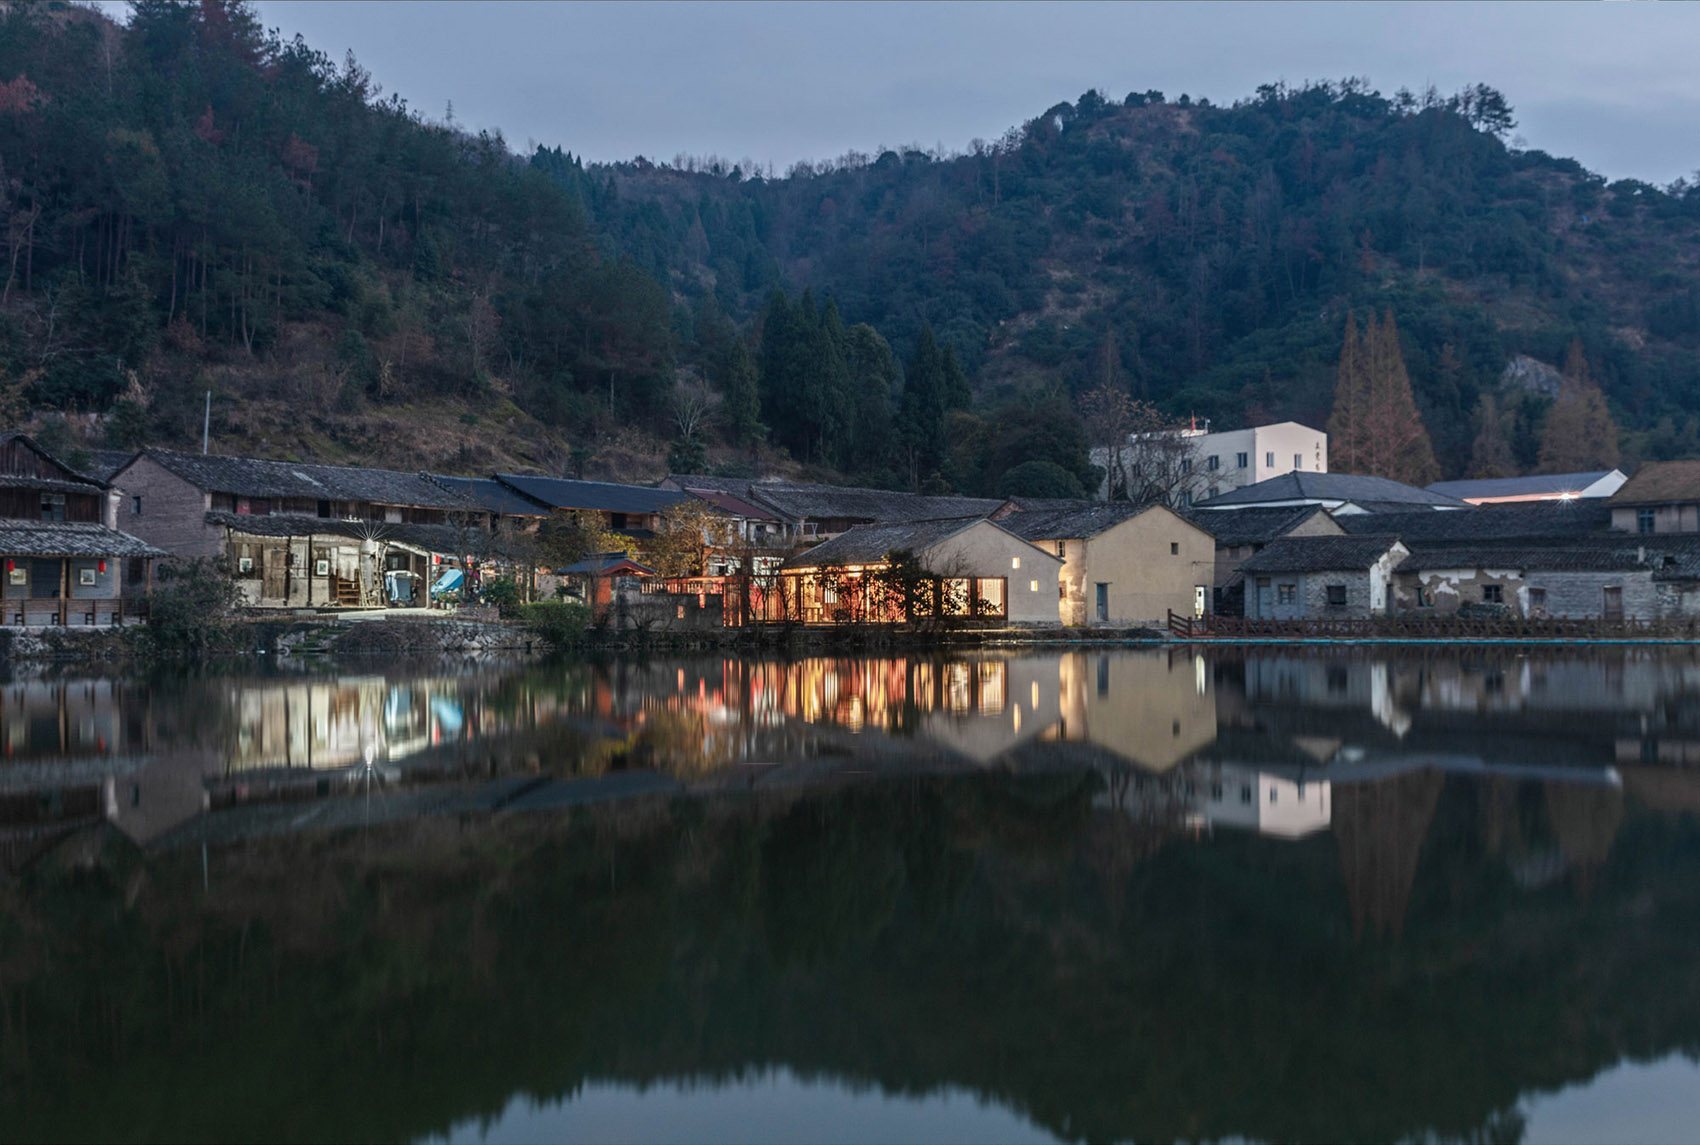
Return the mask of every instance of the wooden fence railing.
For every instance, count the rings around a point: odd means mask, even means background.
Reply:
[[[1459,639],[1555,641],[1613,639],[1700,639],[1700,617],[1651,619],[1613,618],[1542,618],[1391,615],[1356,618],[1317,618],[1284,620],[1212,617],[1201,620],[1169,612],[1170,635],[1179,640],[1238,639],[1407,639],[1414,640]]]

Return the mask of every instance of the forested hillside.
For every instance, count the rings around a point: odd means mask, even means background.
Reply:
[[[1229,108],[1148,91],[1113,100],[1092,91],[959,156],[887,151],[765,176],[711,160],[590,166],[555,147],[517,158],[503,140],[415,114],[357,66],[263,32],[240,3],[138,4],[126,28],[80,8],[10,4],[0,15],[0,147],[9,268],[0,301],[7,419],[32,409],[40,425],[97,444],[193,437],[205,389],[214,390],[214,430],[223,448],[472,469],[500,462],[638,479],[671,467],[800,465],[875,482],[999,491],[1089,481],[1078,399],[1106,382],[1175,416],[1209,418],[1219,428],[1275,417],[1327,422],[1347,315],[1392,314],[1422,416],[1446,476],[1468,469],[1481,396],[1510,411],[1517,466],[1534,466],[1547,398],[1499,382],[1516,354],[1558,364],[1577,339],[1624,432],[1628,459],[1700,452],[1700,188],[1607,181],[1570,161],[1511,146],[1514,112],[1495,90],[1381,96],[1362,81],[1265,87]]]

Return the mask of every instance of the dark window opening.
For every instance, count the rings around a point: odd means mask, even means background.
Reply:
[[[1503,603],[1503,587],[1494,583],[1482,586],[1482,598],[1485,603],[1492,603],[1496,604]]]
[[[1640,533],[1648,534],[1656,532],[1656,511],[1647,507],[1637,511],[1637,528]]]
[[[1343,584],[1328,584],[1326,588],[1326,599],[1329,607],[1344,607],[1347,603],[1347,586]]]
[[[136,495],[132,497],[132,514],[139,517],[143,512],[143,500],[141,495]]]

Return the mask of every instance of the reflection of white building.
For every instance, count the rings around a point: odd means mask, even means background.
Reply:
[[[273,767],[335,769],[371,761],[394,761],[463,737],[465,720],[458,680],[426,678],[392,684],[380,677],[345,677],[329,680],[237,685],[231,700],[236,726],[230,766],[237,771]]]
[[[1331,785],[1328,780],[1306,781],[1232,764],[1223,764],[1205,768],[1194,782],[1193,809],[1199,821],[1212,827],[1246,830],[1287,839],[1297,839],[1329,827],[1331,820]]]

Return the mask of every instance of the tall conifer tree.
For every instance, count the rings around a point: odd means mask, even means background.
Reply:
[[[734,445],[743,446],[753,445],[766,434],[760,418],[760,394],[756,370],[746,343],[742,337],[734,337],[727,349],[722,368],[725,420],[729,439]]]
[[[1362,440],[1363,424],[1367,403],[1368,377],[1364,360],[1364,350],[1353,316],[1348,311],[1338,366],[1333,408],[1328,424],[1330,466],[1337,471],[1350,473],[1363,472]]]
[[[1513,418],[1510,412],[1501,410],[1497,401],[1492,394],[1482,394],[1473,413],[1478,430],[1472,445],[1472,452],[1468,473],[1469,478],[1486,479],[1517,476],[1518,468],[1511,440]]]
[[[845,356],[850,378],[851,441],[850,464],[857,471],[872,472],[886,468],[892,460],[892,398],[899,376],[896,358],[889,344],[871,325],[857,324],[847,331]]]
[[[1580,339],[1575,339],[1569,349],[1559,394],[1547,417],[1539,451],[1539,469],[1546,473],[1578,472],[1614,468],[1619,462],[1618,428],[1611,416],[1602,391],[1593,379]]]
[[[1329,422],[1331,467],[1336,471],[1369,474],[1420,486],[1438,479],[1439,470],[1429,437],[1416,404],[1400,346],[1396,324],[1390,310],[1379,323],[1373,315],[1359,338],[1352,318],[1348,319],[1337,376],[1335,408]]]
[[[945,365],[930,324],[924,324],[917,338],[915,350],[906,373],[902,398],[900,432],[908,452],[911,482],[914,486],[938,469],[946,450],[944,429],[945,393]]]

